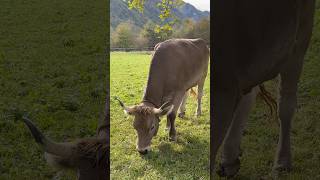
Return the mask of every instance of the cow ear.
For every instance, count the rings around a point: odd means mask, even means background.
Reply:
[[[135,110],[135,106],[131,106],[133,107],[128,107],[124,108],[124,113],[128,115],[134,115]]]
[[[154,111],[155,114],[160,117],[166,115],[170,114],[172,111],[174,107],[174,105],[171,105],[167,106],[163,108],[158,108],[160,109],[155,108]]]
[[[74,159],[70,157],[65,157],[59,156],[49,153],[45,152],[45,158],[48,164],[58,169],[72,168],[76,168],[76,163]]]

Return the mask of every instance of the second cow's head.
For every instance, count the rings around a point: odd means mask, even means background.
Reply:
[[[118,100],[121,106],[126,114],[134,116],[133,126],[137,133],[137,140],[136,149],[142,154],[146,154],[149,150],[150,152],[151,141],[153,137],[157,134],[159,126],[160,118],[165,115],[169,114],[172,110],[174,105],[170,105],[168,102],[163,104],[160,108],[157,108],[150,104],[144,103],[138,104],[140,105],[127,106],[118,98],[116,96],[116,100]]]

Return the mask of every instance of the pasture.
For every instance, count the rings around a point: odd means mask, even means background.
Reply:
[[[67,1],[60,0],[56,1],[41,0],[19,1],[1,1],[0,24],[0,180],[44,179],[75,179],[75,173],[70,172],[60,173],[46,164],[42,150],[35,142],[26,126],[20,120],[22,115],[27,114],[42,131],[53,140],[60,141],[69,141],[84,137],[95,136],[98,119],[103,117],[105,105],[107,66],[108,62],[105,53],[106,43],[108,35],[107,2],[103,1],[79,1],[75,0]]]
[[[178,143],[172,143],[168,141],[167,134],[164,130],[165,126],[164,119],[162,120],[158,135],[153,141],[152,152],[145,156],[140,156],[135,149],[136,136],[132,124],[132,117],[126,117],[117,102],[111,99],[111,178],[116,179],[208,179],[209,172],[208,168],[209,148],[209,110],[205,108],[205,115],[197,120],[193,116],[195,109],[195,102],[191,97],[188,101],[187,120],[177,118]],[[298,107],[292,123],[291,139],[292,145],[293,169],[290,174],[284,174],[279,178],[285,180],[320,179],[320,125],[319,121],[320,113],[319,109],[320,105],[320,1],[317,1],[313,35],[306,57],[298,91]],[[235,179],[245,180],[250,179],[271,179],[270,173],[272,168],[278,137],[279,129],[277,123],[268,117],[269,109],[259,97],[255,106],[252,110],[249,118],[242,142],[241,168]],[[130,53],[118,52],[111,54],[110,68],[111,97],[117,95],[129,106],[140,102],[147,76],[150,55],[145,53]],[[204,101],[204,107],[208,108],[209,98],[209,81],[206,82]],[[276,98],[276,81],[269,81],[266,86]]]
[[[158,134],[152,141],[152,151],[144,156],[140,155],[135,149],[136,143],[136,133],[132,125],[133,117],[127,117],[124,113],[118,102],[112,99],[113,96],[118,96],[127,105],[133,105],[141,102],[144,88],[147,81],[151,54],[147,52],[111,52],[110,57],[110,95],[111,99],[110,106],[111,125],[110,138],[111,152],[110,156],[111,166],[111,179],[209,179],[209,141],[210,132],[209,109],[210,89],[209,78],[206,79],[203,101],[203,115],[199,118],[195,118],[196,106],[196,101],[193,97],[189,97],[187,104],[186,119],[181,119],[177,117],[176,122],[177,135],[178,139],[177,143],[169,142],[168,132],[165,132],[166,118],[162,117]]]

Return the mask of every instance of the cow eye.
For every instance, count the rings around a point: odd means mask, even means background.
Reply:
[[[153,124],[152,127],[151,126],[150,130],[153,130],[155,126]]]

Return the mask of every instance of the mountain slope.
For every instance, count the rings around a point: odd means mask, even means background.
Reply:
[[[157,6],[157,4],[162,1],[160,0],[148,0],[145,5],[143,14],[139,12],[136,10],[132,10],[128,9],[128,6],[126,0],[110,0],[110,9],[111,27],[114,28],[119,24],[122,22],[130,21],[136,25],[136,26],[141,27],[147,22],[150,21],[154,22],[158,22],[160,21],[159,16],[158,18],[160,12]],[[173,10],[174,15],[179,19],[182,20],[189,18],[193,19],[193,20],[197,21],[204,17],[209,17],[210,13],[206,11],[201,11],[197,9],[192,5],[188,3],[182,3],[184,4],[178,7],[178,8]]]

